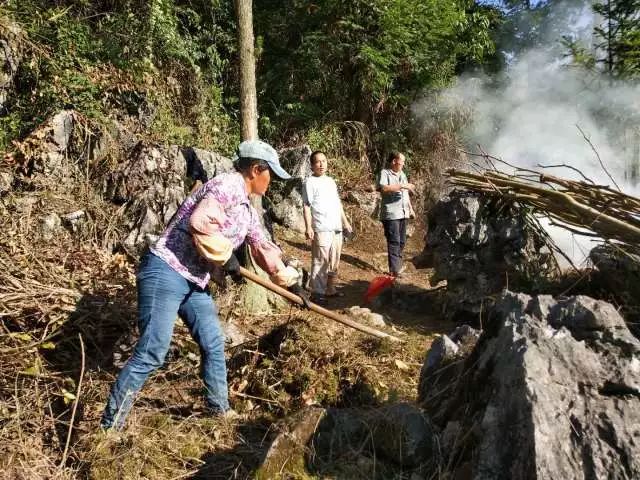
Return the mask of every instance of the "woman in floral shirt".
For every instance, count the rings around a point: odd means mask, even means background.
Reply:
[[[296,285],[298,272],[282,262],[280,249],[265,237],[257,212],[250,204],[249,194],[263,195],[268,188],[272,173],[283,180],[291,177],[280,165],[277,153],[266,143],[257,140],[241,142],[237,152],[236,172],[222,174],[205,183],[185,200],[153,248],[142,258],[137,276],[139,340],[131,357],[120,373],[113,387],[101,421],[101,427],[121,429],[136,397],[149,374],[162,365],[170,344],[176,315],[182,318],[200,348],[202,359],[202,376],[206,390],[207,404],[214,414],[223,414],[229,410],[224,351],[224,339],[213,300],[208,289],[211,267],[219,265],[236,281],[240,281],[239,263],[233,252],[246,240],[259,266],[269,274],[273,282],[285,287]]]

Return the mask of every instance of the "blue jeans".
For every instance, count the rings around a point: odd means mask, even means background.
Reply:
[[[403,252],[406,241],[406,228],[407,220],[403,218],[404,219],[388,220],[383,220],[384,233],[387,241],[388,258],[389,270],[391,274],[398,274],[402,268]]]
[[[224,352],[224,336],[220,326],[215,306],[208,290],[200,287],[184,278],[161,259],[150,252],[142,258],[137,276],[138,304],[138,323],[140,335],[132,356],[122,370],[112,388],[100,425],[105,428],[122,428],[135,398],[149,375],[163,364],[170,345],[175,321],[178,315],[182,318],[200,348],[202,366],[201,371],[206,390],[206,399],[209,406],[214,411],[223,412],[229,409],[227,386],[227,376]]]

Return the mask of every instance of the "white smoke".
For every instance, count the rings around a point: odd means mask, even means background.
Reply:
[[[611,81],[600,74],[587,72],[571,65],[569,59],[558,54],[557,39],[542,43],[540,47],[513,56],[505,72],[497,78],[480,75],[463,75],[450,89],[425,97],[414,105],[413,113],[426,130],[437,129],[454,112],[468,112],[469,120],[463,129],[463,140],[469,150],[477,150],[478,145],[489,154],[521,167],[541,170],[540,165],[568,165],[580,171],[595,183],[615,187],[607,172],[626,193],[638,195],[640,191],[635,184],[639,159],[640,86]],[[566,22],[564,31],[585,42],[591,41],[584,29],[591,30],[593,19],[583,5],[565,5],[554,17],[557,24],[547,29],[552,32],[563,31],[561,22]],[[565,230],[547,225],[550,235],[578,265],[594,245],[591,239],[570,234]],[[580,175],[570,168],[552,168],[546,172],[561,177],[580,180]],[[599,162],[595,148],[605,168]]]

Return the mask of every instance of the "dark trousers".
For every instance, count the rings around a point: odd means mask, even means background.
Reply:
[[[406,219],[399,219],[395,220],[383,220],[384,232],[387,243],[389,269],[390,273],[395,274],[399,273],[402,267],[403,252],[406,241]]]

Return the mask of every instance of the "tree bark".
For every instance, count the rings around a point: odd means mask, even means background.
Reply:
[[[236,13],[238,26],[238,40],[240,71],[240,97],[241,137],[242,141],[258,139],[258,124],[257,101],[255,69],[254,39],[252,16],[252,0],[235,0]],[[273,305],[284,304],[283,300],[277,295],[252,282],[248,282],[243,288],[242,295],[245,310],[251,314],[263,314],[270,313]],[[250,249],[245,246],[246,267],[261,277],[268,279],[268,275],[258,267],[251,254]],[[269,236],[264,227],[262,200],[261,196],[251,195],[251,203],[258,213],[265,233]]]
[[[236,11],[238,24],[239,59],[240,63],[240,102],[241,124],[241,139],[244,140],[258,139],[258,122],[256,85],[255,70],[254,39],[252,17],[252,0],[235,0]]]

